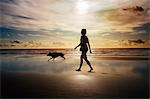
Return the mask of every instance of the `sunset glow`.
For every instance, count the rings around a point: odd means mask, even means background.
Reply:
[[[40,1],[32,0],[0,0],[0,6],[2,6],[2,10],[0,14],[2,17],[0,28],[1,30],[0,47],[3,48],[74,48],[74,45],[78,44],[80,38],[81,32],[80,34],[82,28],[86,28],[88,32],[87,35],[91,43],[91,48],[146,48],[150,46],[149,31],[148,25],[150,25],[149,20],[150,11],[149,10],[150,4],[148,0],[135,0],[131,1],[127,0],[91,0],[44,0]]]
[[[88,2],[83,0],[79,0],[77,3],[77,7],[76,5],[77,8],[77,12],[80,14],[86,14],[88,12],[89,6]]]

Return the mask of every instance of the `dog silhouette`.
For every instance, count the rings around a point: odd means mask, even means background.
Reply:
[[[55,58],[60,57],[64,59],[65,59],[64,54],[59,52],[50,52],[46,55],[51,57],[48,61],[52,59],[53,59],[53,62]]]

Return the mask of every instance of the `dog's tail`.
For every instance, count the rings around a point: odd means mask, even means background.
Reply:
[[[49,53],[46,55],[49,56]]]

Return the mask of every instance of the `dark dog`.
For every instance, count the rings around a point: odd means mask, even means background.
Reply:
[[[50,52],[46,55],[48,56],[52,56],[51,57],[48,61],[52,59],[54,60],[55,58],[60,56],[60,58],[61,56],[64,60],[65,58],[63,53],[51,52]]]

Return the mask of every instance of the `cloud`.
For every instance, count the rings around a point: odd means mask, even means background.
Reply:
[[[1,47],[0,45],[0,47],[3,48],[30,48],[43,47],[48,46],[41,43],[42,42],[32,41],[34,40],[30,41],[26,41],[12,40],[7,40],[9,41],[0,42]]]
[[[143,24],[138,25],[140,26],[133,27],[133,30],[137,31],[135,32],[139,32],[143,31],[147,34],[149,34],[150,30],[150,23],[145,23]]]
[[[128,11],[139,12],[143,12],[144,10],[144,8],[140,6],[135,6],[137,7],[127,8],[123,8],[124,11]]]
[[[19,0],[0,0],[1,3],[8,3],[13,4],[17,4],[17,1]]]
[[[127,26],[131,25],[131,26],[139,24],[141,24],[149,22],[150,16],[149,18],[150,12],[150,7],[149,9],[150,4],[148,0],[140,0],[142,1],[137,0],[133,0],[131,1],[126,1],[123,3],[115,7],[102,10],[101,10],[96,13],[100,16],[103,16],[101,15],[105,16],[108,21],[112,22],[112,24],[116,25]],[[133,3],[134,1],[134,5]]]
[[[14,39],[19,39],[23,40],[29,38],[36,39],[37,35],[39,38],[50,36],[50,35],[41,31],[36,31],[24,29],[13,27],[3,27],[5,26],[2,27],[0,26],[1,39],[7,39],[5,38]]]
[[[135,47],[144,47],[148,48],[150,45],[150,41],[149,40],[145,40],[137,39],[138,40],[135,39],[133,40],[121,40],[120,43],[122,46]]]
[[[22,43],[18,40],[13,40],[15,41],[11,41],[10,43],[15,43],[20,44]]]
[[[128,40],[128,41],[130,45],[135,44],[144,44],[146,42],[140,39],[137,40]]]
[[[110,33],[101,33],[101,36],[106,37],[110,36],[112,34]]]
[[[147,14],[146,16],[144,12],[140,12],[141,15],[137,15],[140,13],[138,12],[127,11],[123,11],[120,9],[113,9],[111,10],[105,11],[104,14],[108,20],[113,22],[113,24],[120,25],[125,25],[134,24],[132,25],[139,24],[145,22],[149,21],[148,20]]]
[[[65,43],[58,41],[53,41],[55,42],[52,41],[48,43],[46,41],[45,43],[43,42],[32,40],[28,41],[14,40],[1,40],[0,45],[1,48],[62,48],[66,46]]]
[[[65,46],[65,44],[61,42],[59,42],[55,41],[57,42],[52,42],[52,45],[56,47],[60,47]]]
[[[28,20],[34,20],[36,19],[28,16],[16,15],[9,15],[15,18],[18,18]]]
[[[134,5],[130,2],[129,1],[116,7],[112,8],[105,9],[103,10],[97,11],[96,16],[97,14],[98,18],[104,17],[106,21],[105,23],[109,23],[110,24],[105,26],[106,30],[104,31],[99,32],[100,35],[98,36],[103,36],[110,39],[144,39],[149,39],[149,22],[150,16],[149,18],[150,13],[150,9],[148,5],[148,1],[146,0],[142,0],[144,1],[139,1],[139,2]],[[135,0],[132,2],[137,1]],[[137,4],[137,6],[135,5]]]
[[[52,41],[58,40],[62,40],[65,41],[66,39],[71,38],[72,34],[73,35],[75,36],[80,35],[75,32],[67,30],[60,29],[58,28],[49,30],[41,29],[36,31],[28,29],[24,29],[16,27],[0,26],[1,39],[12,39],[27,40],[45,40],[46,42],[46,39],[49,43],[50,39]]]
[[[150,35],[149,30],[150,32],[149,28],[150,30],[150,23],[143,23],[145,24],[140,24],[133,27],[132,26],[133,32],[129,33],[135,38],[138,38],[141,39],[139,38],[147,40],[150,39]]]

